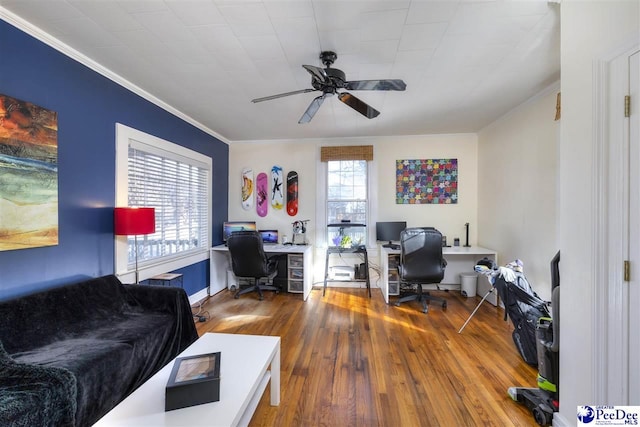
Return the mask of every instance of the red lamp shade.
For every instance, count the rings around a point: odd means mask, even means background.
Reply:
[[[120,207],[115,207],[115,235],[141,235],[150,234],[155,232],[155,208]]]

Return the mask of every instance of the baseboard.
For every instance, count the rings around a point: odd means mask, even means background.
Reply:
[[[554,415],[552,425],[554,427],[571,427],[575,425],[575,423],[571,423],[566,420],[559,412],[555,412]]]
[[[190,296],[189,297],[189,301],[191,305],[192,305],[208,297],[208,287],[205,287],[205,288]]]
[[[443,283],[436,285],[432,284],[428,285],[423,285],[423,291],[438,290],[438,288],[441,290],[453,291],[451,290],[460,291],[461,289],[461,285],[459,284],[452,284]]]

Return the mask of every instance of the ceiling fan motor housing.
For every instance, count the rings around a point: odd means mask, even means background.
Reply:
[[[334,63],[337,58],[337,54],[335,52],[331,51],[323,51],[322,53],[321,51],[319,58],[323,64],[327,67],[329,67]]]
[[[314,89],[322,91],[325,93],[335,93],[337,88],[344,88],[346,80],[346,76],[343,71],[335,68],[325,68],[324,71],[328,80],[322,81],[313,76],[311,83]]]

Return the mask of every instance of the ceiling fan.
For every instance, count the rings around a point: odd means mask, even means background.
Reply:
[[[273,95],[251,100],[255,103],[279,98],[291,95],[316,91],[321,91],[323,94],[314,99],[300,119],[298,123],[307,123],[311,121],[326,97],[336,94],[340,101],[370,119],[378,116],[380,112],[346,91],[338,92],[339,89],[350,90],[404,91],[406,87],[405,81],[399,79],[383,80],[369,80],[347,81],[344,72],[331,66],[337,58],[337,54],[332,51],[322,51],[319,58],[326,68],[322,68],[310,65],[302,65],[311,75],[312,88],[305,89]]]

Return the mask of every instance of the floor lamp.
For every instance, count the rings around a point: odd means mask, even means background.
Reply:
[[[138,256],[138,249],[137,236],[155,233],[155,208],[116,207],[114,213],[115,235],[124,235],[128,236],[133,235],[135,242],[135,283],[139,285]]]

